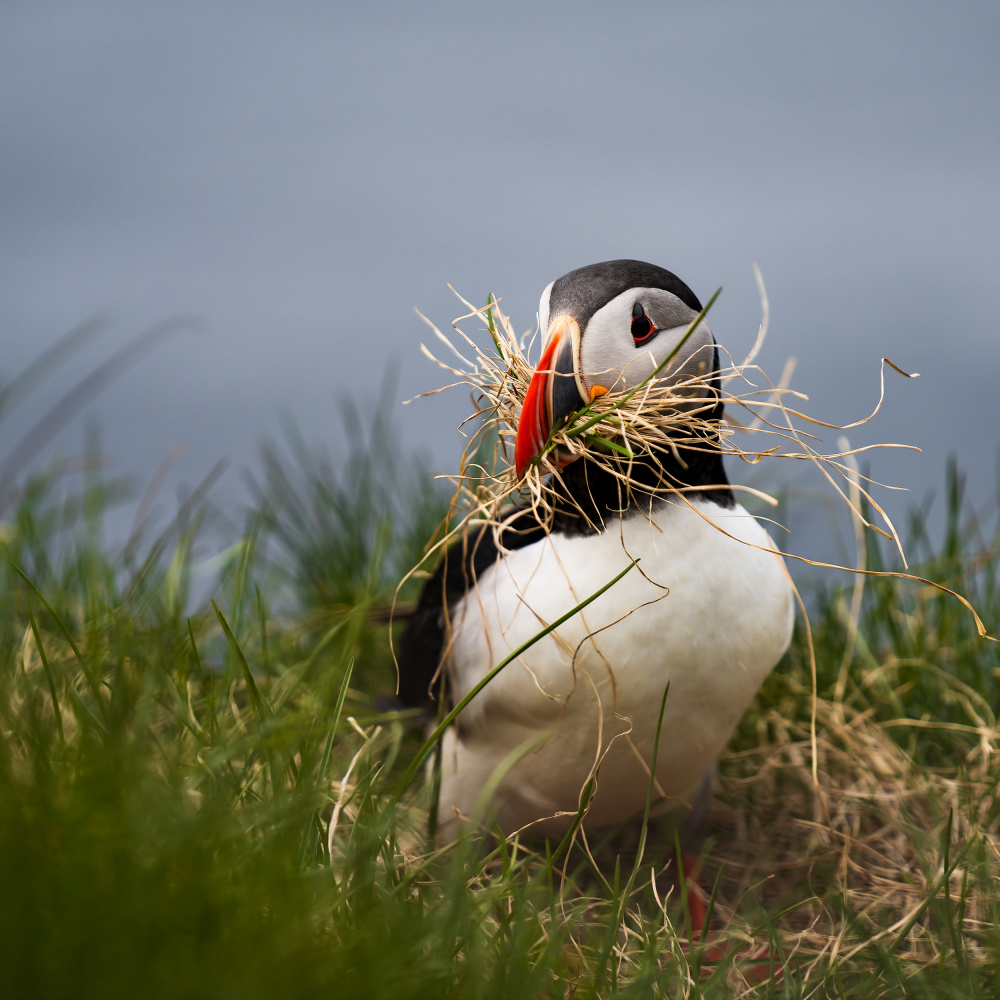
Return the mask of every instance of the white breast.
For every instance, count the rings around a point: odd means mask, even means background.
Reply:
[[[729,511],[704,501],[667,503],[656,512],[653,522],[639,514],[611,523],[604,535],[581,537],[553,536],[511,553],[491,567],[457,609],[449,668],[457,699],[514,649],[605,584],[637,557],[640,563],[623,580],[512,663],[475,698],[446,737],[439,816],[446,837],[458,822],[486,806],[507,833],[532,823],[538,832],[556,833],[566,828],[577,810],[581,791],[596,769],[597,790],[584,823],[594,828],[621,822],[644,807],[657,718],[664,686],[670,683],[656,768],[657,793],[682,804],[712,765],[761,682],[789,645],[793,619],[792,591],[785,569],[764,529],[739,506]],[[546,740],[502,774],[500,765],[542,732]]]

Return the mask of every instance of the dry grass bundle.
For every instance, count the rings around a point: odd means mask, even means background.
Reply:
[[[860,953],[887,957],[911,968],[923,968],[940,960],[943,941],[960,942],[971,965],[986,957],[987,945],[977,943],[994,925],[1000,869],[1000,830],[996,799],[1000,727],[981,726],[966,758],[954,767],[933,769],[915,761],[892,735],[893,727],[920,725],[930,732],[947,724],[904,719],[878,724],[869,712],[847,709],[842,702],[818,701],[819,735],[815,748],[819,781],[814,782],[809,729],[774,710],[761,716],[759,746],[727,757],[722,766],[721,790],[713,805],[712,827],[721,837],[710,861],[724,870],[719,900],[730,914],[751,888],[772,914],[787,909],[777,923],[783,955],[791,959],[801,982],[826,965],[848,962]]]
[[[717,291],[669,357],[634,390],[600,395],[552,431],[541,454],[521,481],[517,476],[511,459],[516,427],[534,369],[526,358],[531,331],[520,338],[493,298],[481,309],[458,296],[470,311],[454,321],[453,328],[464,345],[461,350],[424,316],[439,341],[446,345],[455,361],[442,361],[422,344],[424,354],[459,380],[430,394],[461,385],[471,386],[474,412],[463,425],[475,424],[460,465],[455,502],[466,518],[502,524],[509,501],[530,505],[541,524],[550,523],[557,497],[565,497],[559,469],[584,454],[619,481],[623,509],[634,491],[681,498],[690,490],[665,468],[660,456],[668,451],[683,466],[682,453],[717,451],[751,465],[778,458],[813,463],[861,525],[891,539],[903,554],[895,527],[868,488],[874,483],[859,474],[856,455],[877,448],[916,448],[900,444],[876,444],[853,449],[842,437],[837,451],[823,452],[815,428],[845,431],[871,421],[883,404],[885,365],[908,378],[915,377],[883,358],[881,395],[871,414],[847,425],[822,422],[787,404],[808,398],[789,386],[795,363],[791,359],[776,384],[753,362],[766,336],[768,312],[766,294],[760,281],[764,317],[754,347],[741,365],[730,361],[718,371],[671,377],[671,362],[715,302]],[[459,325],[475,317],[485,322],[494,350],[485,349]],[[660,484],[650,487],[648,475],[639,484],[634,474],[640,463],[660,472]],[[755,488],[735,482],[730,487],[776,506],[778,500]],[[877,513],[880,524],[867,519],[860,497]],[[720,400],[727,414],[721,422],[716,415]]]

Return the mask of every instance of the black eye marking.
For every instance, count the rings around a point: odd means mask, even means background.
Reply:
[[[656,331],[656,329],[646,315],[642,303],[636,302],[633,307],[632,313],[631,332],[634,341],[637,346],[649,340]]]

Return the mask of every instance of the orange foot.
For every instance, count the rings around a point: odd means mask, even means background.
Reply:
[[[700,963],[703,968],[712,966],[724,960],[727,956],[725,949],[719,944],[711,943],[709,938],[711,927],[707,896],[700,880],[700,860],[698,856],[681,852],[682,896],[686,905],[694,942],[705,945],[700,954]],[[745,966],[740,970],[747,981],[754,985],[770,980],[773,975],[774,982],[779,982],[785,970],[778,956],[771,953],[766,945],[757,948],[747,947],[736,957],[741,966],[746,962],[758,963]]]

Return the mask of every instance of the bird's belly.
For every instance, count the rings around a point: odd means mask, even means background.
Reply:
[[[510,554],[486,571],[456,613],[450,667],[456,697],[460,698],[507,655],[613,578],[637,556],[640,562],[618,584],[507,666],[467,707],[445,744],[440,815],[445,828],[480,809],[490,811],[507,833],[532,823],[541,832],[557,832],[570,824],[588,780],[594,775],[596,787],[585,822],[593,828],[621,822],[644,806],[661,699],[669,682],[657,759],[655,797],[682,804],[712,765],[757,688],[789,644],[793,615],[792,593],[785,569],[763,529],[742,509],[701,503],[663,506],[654,521],[634,515],[599,536],[554,535]]]

